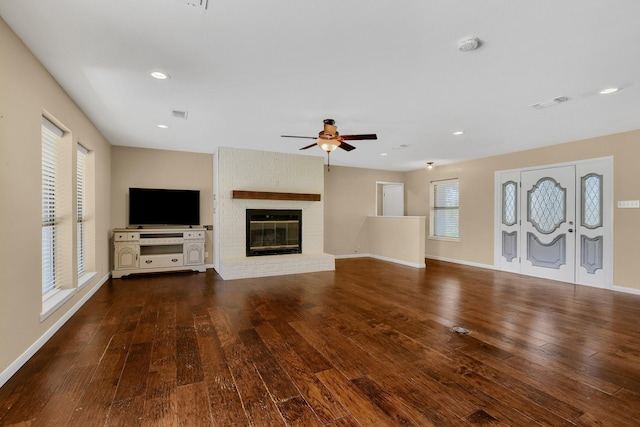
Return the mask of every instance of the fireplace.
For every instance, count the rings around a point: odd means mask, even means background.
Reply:
[[[276,255],[285,254],[293,254],[302,253],[302,210],[249,209],[246,209],[246,256]]]

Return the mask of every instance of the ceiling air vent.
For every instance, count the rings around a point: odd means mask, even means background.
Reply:
[[[191,7],[198,8],[205,10],[208,8],[208,1],[210,0],[178,0],[179,2],[187,5]]]
[[[569,100],[569,98],[565,96],[560,96],[562,97],[558,97],[544,101],[531,105],[532,108],[537,109],[542,109],[546,108],[563,103]]]
[[[188,113],[187,111],[177,110],[172,110],[171,114],[172,118],[174,118],[186,120],[188,115]]]

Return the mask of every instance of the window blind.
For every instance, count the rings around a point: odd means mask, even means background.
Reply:
[[[434,227],[433,236],[459,238],[459,231],[458,227],[459,219],[459,202],[458,179],[452,180],[433,182],[433,223]]]
[[[63,135],[63,131],[44,117],[42,117],[42,150],[42,156],[41,160],[42,174],[42,296],[56,288],[56,224],[57,220],[56,213],[56,176],[58,160],[58,148],[59,142]]]
[[[77,160],[76,169],[77,175],[76,179],[77,199],[77,273],[79,278],[85,271],[85,242],[86,238],[85,233],[86,208],[85,204],[86,200],[85,183],[86,185],[86,159],[88,152],[86,148],[79,144],[77,146]]]

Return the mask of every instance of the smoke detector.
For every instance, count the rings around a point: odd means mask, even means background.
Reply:
[[[480,42],[479,38],[475,37],[471,37],[461,41],[458,45],[458,50],[461,52],[466,52],[475,50],[479,47],[480,43]]]

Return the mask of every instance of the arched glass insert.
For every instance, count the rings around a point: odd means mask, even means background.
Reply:
[[[527,220],[535,227],[538,232],[545,234],[549,234],[558,228],[566,219],[566,189],[562,188],[553,178],[547,177],[541,179],[527,192],[528,202]]]
[[[590,229],[594,229],[602,226],[602,219],[603,201],[602,197],[603,179],[602,175],[594,174],[589,174],[581,178],[582,206],[582,226]]]
[[[517,218],[517,184],[513,181],[506,181],[502,186],[502,221],[504,225],[510,226],[516,224]]]

